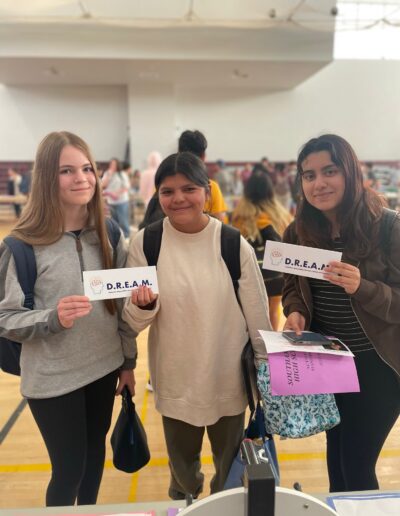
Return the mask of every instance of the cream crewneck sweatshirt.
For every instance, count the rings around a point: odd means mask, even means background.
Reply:
[[[247,405],[240,364],[240,355],[250,335],[257,358],[266,358],[265,346],[256,330],[271,330],[268,314],[268,302],[262,277],[253,250],[242,236],[241,241],[241,278],[239,282],[239,295],[242,306],[242,311],[237,301],[229,272],[222,257],[220,244],[221,222],[212,218],[204,229],[198,233],[189,234],[176,231],[166,217],[164,224],[162,242],[157,268],[159,295],[155,308],[149,311],[140,309],[127,300],[122,317],[138,332],[150,325],[148,348],[150,374],[154,391],[156,408],[162,415],[184,421],[195,426],[204,426],[214,424],[222,417],[236,415],[244,411]],[[143,229],[131,240],[127,267],[146,266],[147,262],[143,252]]]

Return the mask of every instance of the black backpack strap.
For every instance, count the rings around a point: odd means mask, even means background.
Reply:
[[[236,296],[238,303],[241,308],[241,304],[238,296],[239,282],[241,275],[240,246],[241,246],[241,235],[239,230],[228,225],[222,224],[221,231],[221,253],[224,260],[230,273]],[[257,386],[257,373],[254,358],[254,352],[250,338],[241,352],[241,366],[250,413],[249,422],[247,429],[248,437],[254,429],[250,430],[250,424],[257,410],[260,411],[260,397]],[[256,435],[259,436],[259,430]]]
[[[254,381],[256,377],[256,370],[254,362],[254,354],[250,339],[243,349],[241,356],[241,365],[244,382],[248,401],[248,405],[251,413],[251,418],[255,411],[256,407],[253,393],[257,392],[257,385],[254,385]]]
[[[34,298],[33,293],[37,275],[36,260],[32,246],[14,237],[9,236],[4,238],[4,242],[10,249],[13,255],[17,273],[18,279],[24,294],[24,307],[33,310]]]
[[[106,218],[105,221],[109,240],[114,250],[117,248],[121,235],[121,231],[119,226],[114,220],[110,218]]]
[[[390,252],[391,238],[391,233],[395,220],[399,217],[399,213],[397,211],[386,208],[383,208],[382,216],[380,225],[379,234],[379,245],[385,256],[389,256]]]
[[[164,219],[156,221],[149,225],[145,227],[144,231],[143,242],[143,251],[145,255],[147,262],[149,266],[156,266],[157,264],[160,251],[163,231],[163,225]]]
[[[238,297],[239,280],[241,276],[240,247],[241,241],[240,231],[228,225],[222,224],[221,229],[221,254],[229,271],[237,299]]]
[[[111,243],[113,250],[113,262],[112,266],[116,269],[117,261],[117,256],[116,251],[121,235],[121,230],[119,226],[116,221],[110,218],[106,218],[105,220],[108,237],[110,243]]]

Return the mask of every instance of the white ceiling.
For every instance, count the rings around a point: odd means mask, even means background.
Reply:
[[[329,13],[329,5],[336,3],[323,0],[227,0],[219,2],[215,0],[115,0],[111,2],[107,0],[0,0],[0,17],[3,22],[10,23],[15,21],[34,24],[41,22],[62,23],[66,22],[75,23],[83,19],[91,19],[92,23],[122,25],[142,24],[147,27],[151,24],[174,24],[189,21],[203,25],[215,24],[229,26],[233,24],[249,24],[253,23],[264,24],[270,23],[272,19],[285,20],[292,19],[299,22],[303,19],[324,21]]]
[[[11,85],[48,84],[88,84],[169,83],[180,86],[256,87],[271,91],[292,88],[316,72],[332,60],[334,21],[331,10],[337,3],[333,0],[144,0],[0,0],[0,82]]]

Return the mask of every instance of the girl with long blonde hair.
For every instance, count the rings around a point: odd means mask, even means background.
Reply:
[[[232,224],[240,230],[242,234],[254,248],[260,267],[262,266],[265,244],[267,240],[280,241],[286,228],[292,220],[292,216],[275,198],[272,182],[265,171],[260,168],[255,167],[244,188],[244,193],[237,205],[232,216]],[[277,331],[279,322],[279,309],[283,284],[282,274],[262,269],[265,284],[267,291],[269,303],[269,315],[273,329]]]
[[[125,385],[134,394],[134,368],[136,357],[135,333],[121,320],[122,302],[110,300],[91,303],[84,293],[82,278],[83,271],[124,267],[126,259],[125,239],[121,237],[114,251],[108,239],[100,185],[95,163],[87,145],[80,137],[68,132],[52,132],[44,138],[38,148],[33,173],[32,190],[27,205],[11,235],[32,246],[36,260],[37,276],[34,288],[34,310],[26,310],[12,252],[4,242],[0,247],[0,336],[21,342],[21,392],[28,400],[28,404],[45,442],[52,465],[52,476],[46,493],[46,506],[59,506],[96,503],[104,465],[106,435],[110,425],[115,393],[120,394]]]

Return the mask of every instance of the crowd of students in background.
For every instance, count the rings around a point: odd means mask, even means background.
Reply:
[[[273,163],[266,157],[262,157],[259,161],[246,163],[242,166],[229,165],[223,160],[206,163],[206,168],[213,192],[218,187],[221,207],[225,216],[220,219],[226,222],[231,221],[233,213],[239,201],[245,197],[246,185],[252,174],[262,172],[269,179],[273,196],[285,210],[294,216],[299,199],[300,192],[297,177],[297,165],[295,161]],[[151,200],[155,192],[154,181],[156,171],[161,161],[161,156],[159,152],[153,150],[147,157],[145,166],[142,170],[132,168],[129,162],[121,162],[115,158],[111,159],[106,170],[99,170],[103,178],[104,195],[111,215],[121,226],[125,235],[129,236],[129,226],[139,226],[143,220],[140,214],[135,221],[134,212],[139,211],[144,212]],[[372,162],[366,162],[361,165],[365,185],[379,192],[382,191],[382,182]],[[116,184],[122,182],[123,188],[118,187],[119,192],[118,199],[114,199]],[[119,172],[108,187],[109,177],[115,169]],[[198,131],[186,131],[182,134],[189,133],[195,134],[194,138],[205,137]],[[197,143],[201,149],[204,143]],[[211,210],[214,216],[217,211]],[[396,207],[400,203],[395,202]]]

